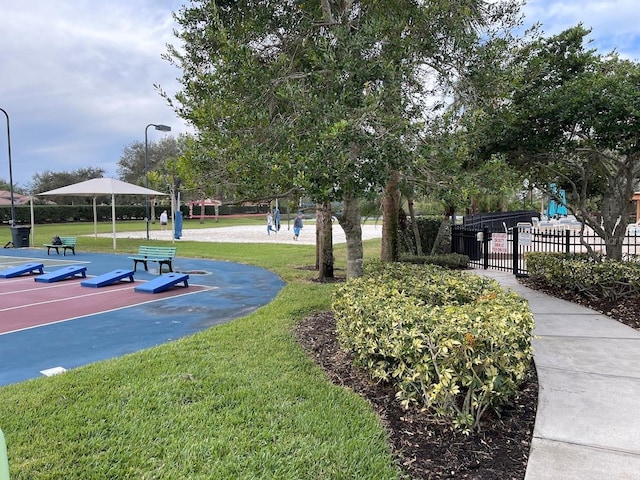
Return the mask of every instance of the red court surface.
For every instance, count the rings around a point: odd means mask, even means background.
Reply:
[[[79,277],[51,283],[34,282],[34,274],[20,277],[3,280],[0,284],[0,334],[16,331],[115,310],[168,298],[202,291],[206,287],[190,285],[189,288],[178,286],[164,292],[153,294],[135,292],[133,288],[143,282],[122,282],[99,288],[82,287],[79,283],[83,280]]]
[[[135,273],[135,282],[126,281],[99,288],[81,286],[81,277],[49,283],[33,281],[39,274],[26,274],[20,277],[0,279],[0,386],[74,369],[91,363],[128,354],[176,340],[246,315],[271,301],[284,285],[283,281],[273,273],[253,266],[198,258],[175,257],[174,271],[190,275],[188,289],[180,284],[162,293],[135,292],[134,287],[158,278],[157,268],[147,271],[140,269]],[[115,269],[129,269],[132,263],[126,254],[87,253],[77,249],[75,256],[47,255],[45,249],[7,249],[0,257],[0,271],[30,263],[43,263],[47,273],[66,266],[86,266],[88,278],[102,275]]]

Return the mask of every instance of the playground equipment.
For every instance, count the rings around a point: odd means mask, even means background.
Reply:
[[[547,215],[549,219],[556,217],[566,216],[568,212],[566,204],[566,192],[562,189],[558,189],[555,183],[550,183],[550,189],[552,193],[552,197],[550,198],[547,210]],[[561,199],[557,202],[556,198]]]

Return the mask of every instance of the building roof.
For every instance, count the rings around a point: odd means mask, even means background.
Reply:
[[[6,190],[0,190],[0,205],[11,205],[11,195],[10,191]],[[28,204],[30,197],[14,192],[13,196],[14,198],[14,205],[21,205]]]

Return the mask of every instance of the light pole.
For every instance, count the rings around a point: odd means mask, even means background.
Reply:
[[[145,187],[148,188],[148,128],[152,126],[157,130],[166,132],[171,131],[171,127],[166,125],[160,124],[148,124],[145,128],[145,155],[144,159],[145,177]],[[146,194],[145,211],[146,219],[145,217],[146,225],[146,239],[149,240],[149,223],[150,219],[149,202],[149,196],[150,195]]]
[[[11,227],[15,226],[15,217],[14,194],[12,172],[11,147],[10,138],[10,125],[9,116],[7,112],[1,107],[0,109],[4,114],[6,118],[7,128],[7,140],[8,152],[9,174],[10,193],[11,211]]]

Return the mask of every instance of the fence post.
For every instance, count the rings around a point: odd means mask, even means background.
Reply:
[[[489,228],[484,226],[482,231],[483,233],[483,265],[485,270],[487,270],[489,266]]]
[[[519,244],[518,239],[519,229],[516,225],[512,229],[513,235],[512,258],[512,273],[518,277],[519,271]]]
[[[568,254],[570,253],[570,244],[571,236],[570,238],[571,231],[568,229],[566,229],[565,232],[565,253]]]

